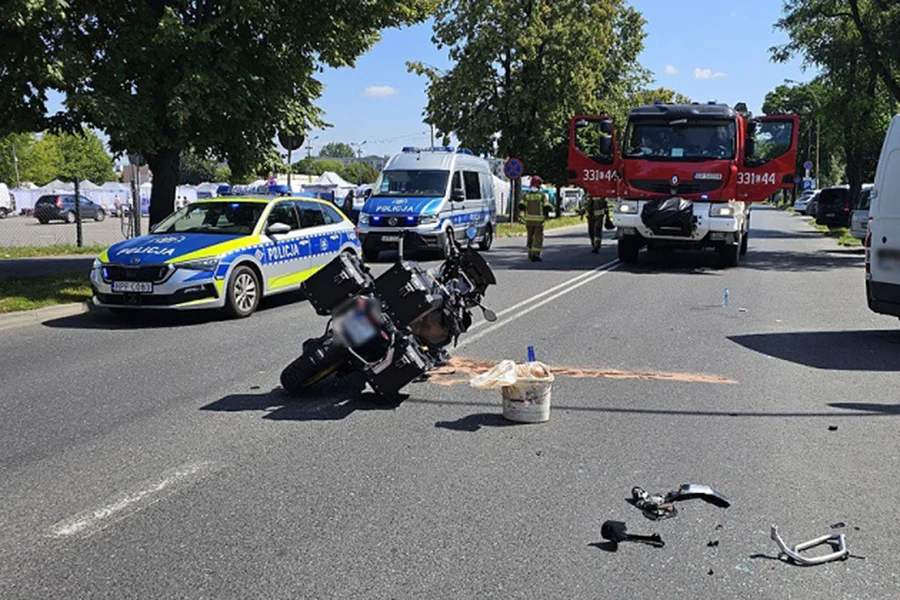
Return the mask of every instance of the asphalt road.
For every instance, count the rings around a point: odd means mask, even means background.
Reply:
[[[56,221],[41,225],[34,217],[20,215],[0,220],[0,246],[30,246],[75,245],[77,237],[76,225]],[[121,221],[117,218],[108,216],[104,221],[85,220],[81,225],[84,245],[111,245],[124,239],[121,230]],[[146,233],[149,228],[149,219],[145,216],[142,220],[142,232]]]
[[[597,256],[589,254],[585,235],[570,231],[548,238],[544,263],[526,262],[522,240],[503,241],[489,256],[501,282],[487,300],[497,312],[523,303],[495,325],[478,324],[455,355],[473,360],[523,359],[529,344],[553,367],[574,369],[554,383],[552,420],[544,425],[516,426],[502,421],[498,394],[470,389],[461,373],[410,387],[408,399],[394,407],[352,394],[345,381],[328,386],[313,400],[292,402],[278,388],[278,371],[294,358],[303,339],[325,326],[306,303],[276,302],[246,321],[219,321],[204,315],[159,319],[130,329],[103,315],[88,314],[0,335],[4,416],[0,428],[0,598],[260,597],[265,598],[660,598],[893,598],[900,587],[900,568],[894,548],[900,529],[893,507],[900,461],[896,372],[900,366],[900,322],[869,313],[864,302],[862,255],[812,233],[800,220],[765,208],[754,212],[750,253],[741,267],[721,272],[708,256],[648,257],[636,270],[613,266],[585,275],[615,258],[611,243]],[[688,482],[711,485],[734,502],[727,510],[696,501],[682,503],[677,518],[652,523],[625,501],[633,485],[661,493]],[[768,530],[773,523],[792,545],[829,532],[839,522],[855,559],[806,569],[779,562]],[[600,525],[606,519],[626,521],[632,533],[660,533],[665,549],[623,543],[615,553],[601,541]],[[729,309],[721,307],[724,287],[730,291]]]

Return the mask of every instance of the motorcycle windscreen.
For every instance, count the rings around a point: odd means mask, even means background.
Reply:
[[[764,201],[779,190],[793,187],[796,168],[799,128],[799,118],[796,114],[758,117],[748,122],[746,127],[744,156],[737,175],[737,200],[745,202],[757,202]]]
[[[606,116],[577,116],[571,119],[568,161],[568,182],[583,188],[590,197],[616,197],[618,184],[619,153],[616,145],[615,132],[612,120]]]

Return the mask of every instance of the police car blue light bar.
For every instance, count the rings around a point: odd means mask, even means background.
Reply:
[[[402,147],[402,153],[432,152],[438,152],[453,153],[455,152],[455,148],[451,146],[425,147]]]

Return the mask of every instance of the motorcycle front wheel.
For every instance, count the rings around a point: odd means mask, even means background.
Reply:
[[[349,355],[346,350],[335,346],[330,335],[323,338],[308,340],[304,345],[304,351],[302,355],[288,365],[281,373],[281,385],[290,395],[301,396],[310,388],[333,375],[347,359]]]

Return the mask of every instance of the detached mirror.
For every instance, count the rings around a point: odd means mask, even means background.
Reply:
[[[266,232],[267,234],[272,235],[285,234],[291,232],[291,227],[284,223],[273,223],[267,227]]]
[[[485,320],[489,322],[497,322],[497,316],[495,312],[489,309],[483,308],[483,315]]]

